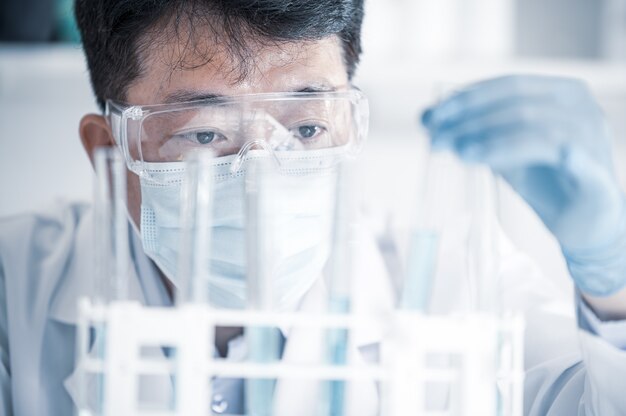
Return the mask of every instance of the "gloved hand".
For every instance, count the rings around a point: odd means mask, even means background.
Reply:
[[[602,112],[583,83],[572,79],[538,76],[507,76],[478,83],[453,95],[424,112],[422,120],[431,137],[433,149],[450,149],[464,161],[487,164],[516,190],[535,211],[560,243],[573,279],[582,291],[591,295],[602,296],[613,294],[626,285],[626,206],[623,194],[618,185],[611,161],[610,138]]]

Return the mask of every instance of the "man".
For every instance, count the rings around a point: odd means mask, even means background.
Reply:
[[[211,144],[229,168],[239,155],[246,163],[247,138],[230,147],[228,138],[257,134],[254,145],[271,151],[317,143],[325,151],[351,144],[315,140],[327,131],[315,123],[291,125],[260,110],[253,118],[238,119],[232,135],[220,130],[193,130],[193,121],[206,114],[206,101],[221,107],[221,103],[266,103],[273,92],[304,101],[331,98],[353,109],[360,97],[350,86],[360,53],[361,0],[276,1],[147,1],[77,0],[76,11],[95,95],[102,109],[108,108],[107,117],[90,113],[81,120],[79,130],[82,143],[90,159],[100,146],[120,146],[128,162],[128,207],[131,224],[141,232],[130,237],[138,299],[150,304],[169,305],[177,283],[165,238],[151,239],[148,230],[159,230],[168,207],[180,202],[154,190],[167,182],[168,168],[181,158],[186,145]],[[435,147],[453,149],[463,160],[488,164],[528,201],[560,242],[581,295],[578,300],[580,326],[592,334],[581,337],[584,359],[566,359],[544,365],[528,374],[526,413],[534,415],[618,415],[626,412],[620,373],[626,367],[624,323],[602,321],[626,317],[626,257],[620,254],[626,243],[623,196],[612,174],[607,134],[596,106],[582,85],[574,81],[539,77],[507,77],[481,83],[446,100],[423,115]],[[72,381],[77,296],[85,293],[85,277],[90,274],[91,231],[86,207],[73,206],[48,215],[20,217],[0,224],[0,415],[66,415],[72,411],[76,385]],[[228,400],[229,412],[241,411],[241,385],[224,383],[219,387]],[[230,281],[216,301],[237,302],[235,281]],[[277,141],[273,133],[287,127],[297,142]],[[303,289],[293,296],[297,301],[314,283],[298,281]],[[242,131],[242,127],[261,123],[266,129]],[[233,334],[222,334],[221,352]],[[239,250],[239,245],[222,243],[222,249]],[[163,108],[167,116],[153,116]],[[177,130],[164,137],[170,127]]]

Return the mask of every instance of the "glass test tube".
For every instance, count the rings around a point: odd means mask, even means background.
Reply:
[[[497,254],[497,215],[496,208],[498,191],[496,179],[488,167],[474,164],[461,166],[461,171],[456,173],[462,175],[462,182],[451,183],[455,175],[441,169],[439,175],[445,178],[443,185],[453,192],[460,192],[464,194],[463,208],[469,217],[470,225],[466,250],[467,264],[467,277],[469,289],[470,309],[474,311],[495,314],[499,313],[497,268],[498,263]],[[458,84],[446,82],[440,82],[435,87],[436,101],[440,102],[447,97],[462,92],[466,87]],[[449,159],[447,170],[452,164],[459,166],[460,161],[456,160],[449,152],[435,154],[431,153],[430,160],[434,160],[438,163],[445,159]]]
[[[176,295],[176,305],[182,305],[188,303],[204,304],[209,305],[210,256],[212,232],[211,234],[213,198],[213,168],[212,163],[214,156],[213,152],[206,150],[192,152],[186,156],[185,182],[182,191],[181,222],[182,228],[178,269],[180,287]]]
[[[126,300],[128,296],[128,275],[130,264],[129,241],[129,226],[127,212],[127,200],[126,167],[122,156],[116,148],[103,147],[95,150],[94,157],[95,178],[94,195],[94,259],[95,265],[91,299],[94,305],[106,305],[112,302]],[[88,387],[86,370],[79,370],[81,381],[79,405],[82,410],[94,415],[104,414],[105,407],[104,373],[98,371],[94,379],[95,386]],[[87,335],[91,340],[87,343],[92,345],[87,357],[78,353],[78,359],[83,360],[87,359],[97,361],[103,364],[105,359],[106,325],[100,320],[90,326]],[[81,369],[83,363],[77,361],[77,367]],[[95,397],[90,397],[90,391],[95,393]],[[81,344],[80,349],[86,344]]]
[[[451,155],[439,153],[430,153],[426,162],[426,166],[418,191],[418,202],[413,224],[410,225],[407,247],[404,285],[400,302],[400,309],[422,312],[426,312],[429,306],[431,293],[435,277],[437,257],[441,235],[445,222],[449,219],[451,210],[451,193],[458,189],[454,167],[454,161]]]
[[[248,308],[258,310],[271,310],[273,301],[272,290],[271,269],[273,265],[268,264],[269,253],[271,249],[271,239],[269,234],[272,229],[273,216],[269,186],[276,186],[280,181],[280,175],[265,157],[248,161],[248,167],[245,174],[246,215],[247,273],[247,302]]]
[[[355,243],[358,212],[357,205],[357,186],[355,178],[355,168],[352,161],[346,160],[337,166],[334,194],[334,214],[332,232],[332,251],[329,259],[328,302],[328,311],[332,314],[350,314],[351,306],[352,277]],[[341,416],[345,413],[346,397],[346,382],[342,380],[332,380],[325,383],[324,397],[321,402],[323,415]],[[333,328],[327,330],[327,360],[330,365],[341,366],[347,364],[348,342],[348,330],[344,328]]]
[[[498,215],[497,211],[498,189],[497,181],[492,173],[487,167],[476,166],[468,168],[467,187],[468,191],[468,203],[472,217],[468,241],[468,273],[473,309],[477,312],[490,316],[498,320],[513,317],[507,315],[503,305],[500,301],[500,290],[498,244]],[[505,373],[512,370],[515,354],[519,354],[519,347],[522,343],[516,343],[515,335],[508,334],[500,329],[497,336],[496,363],[496,369]],[[505,379],[503,384],[497,384],[496,391],[497,402],[495,406],[495,413],[499,415],[513,414],[522,407],[517,401],[516,390]],[[509,326],[514,322],[510,319]]]
[[[268,253],[272,250],[271,241],[271,232],[274,213],[271,204],[270,187],[275,188],[281,181],[281,175],[267,157],[249,160],[245,174],[247,261],[247,307],[252,310],[265,311],[271,311],[273,307],[272,274],[274,265],[268,263]],[[249,360],[255,363],[271,363],[277,361],[280,357],[279,338],[278,329],[270,327],[249,327],[245,329]],[[246,401],[245,405],[247,414],[258,416],[268,416],[272,414],[275,379],[246,379]]]
[[[95,150],[94,161],[96,175],[95,198],[94,212],[95,216],[95,246],[96,276],[94,287],[94,301],[106,303],[113,301],[128,299],[128,274],[130,262],[129,245],[129,227],[126,203],[127,199],[126,170],[122,156],[116,148],[100,148]]]
[[[497,189],[495,179],[489,168],[482,166],[469,166],[467,170],[467,197],[471,220],[468,239],[468,275],[470,287],[471,306],[475,311],[489,314],[495,317],[499,314],[498,294],[499,290],[498,272],[497,235],[497,215],[496,211]]]
[[[477,312],[496,313],[498,309],[497,300],[498,283],[497,278],[497,221],[496,208],[497,190],[494,176],[487,167],[472,165],[463,165],[450,152],[434,152],[429,155],[427,170],[422,184],[416,223],[410,230],[407,259],[405,285],[401,302],[401,308],[411,310],[424,311],[428,309],[429,299],[435,278],[440,240],[445,228],[455,233],[462,232],[465,224],[468,228],[465,247],[459,247],[462,251],[466,262],[465,275],[469,292],[469,310]],[[450,229],[450,224],[456,224],[457,229]]]
[[[181,208],[180,212],[181,230],[179,245],[180,249],[176,271],[179,285],[175,294],[175,307],[195,305],[210,305],[209,301],[210,257],[212,229],[214,183],[213,178],[213,153],[208,148],[187,153],[184,159],[185,166],[183,183],[181,191]],[[182,351],[179,356],[176,349],[164,351],[170,362],[175,360],[180,369],[171,375],[174,393],[171,398],[170,409],[179,409],[190,404],[192,409],[203,408],[202,402],[194,392],[208,393],[198,384],[199,380],[187,372],[190,361],[194,359],[193,353]]]
[[[466,168],[466,198],[471,220],[467,240],[467,273],[470,295],[470,306],[472,311],[492,318],[497,320],[501,315],[499,296],[500,283],[498,278],[497,219],[496,210],[497,188],[495,179],[489,167],[472,165]],[[495,414],[501,414],[509,401],[508,391],[505,386],[494,385],[494,398],[496,402],[491,405],[491,411]],[[498,368],[501,360],[507,356],[506,346],[507,342],[503,337],[501,333],[497,333],[495,343],[494,369]]]

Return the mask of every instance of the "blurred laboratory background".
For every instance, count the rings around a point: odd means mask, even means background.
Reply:
[[[566,75],[586,80],[604,108],[614,131],[616,163],[621,182],[626,186],[626,8],[626,0],[366,0],[366,16],[363,35],[364,55],[355,83],[368,95],[371,108],[370,139],[360,160],[363,183],[367,184],[363,207],[380,220],[380,230],[390,220],[401,222],[410,217],[423,160],[425,137],[419,126],[419,117],[424,108],[450,90],[479,79],[510,73],[532,73]],[[85,113],[98,111],[91,93],[88,76],[71,12],[72,0],[3,0],[0,4],[0,190],[0,216],[41,209],[55,200],[90,200],[92,185],[91,168],[78,138],[78,122]],[[500,203],[500,218],[504,228],[516,245],[535,258],[547,273],[567,287],[567,278],[558,248],[539,222],[514,194],[503,187]]]

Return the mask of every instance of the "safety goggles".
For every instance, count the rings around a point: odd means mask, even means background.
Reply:
[[[252,149],[263,149],[274,155],[342,147],[347,154],[354,155],[359,152],[367,134],[369,113],[367,100],[358,89],[330,92],[267,93],[215,98],[189,102],[140,106],[128,106],[108,100],[106,104],[106,113],[115,139],[126,159],[129,169],[140,175],[146,173],[146,164],[180,162],[186,154],[197,149],[209,149],[217,156],[237,155],[231,163],[240,165],[247,152]]]

